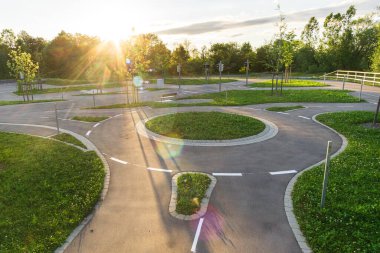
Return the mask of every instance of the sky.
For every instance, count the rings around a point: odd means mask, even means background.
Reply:
[[[0,29],[11,28],[17,33],[24,30],[33,36],[39,36],[51,40],[62,30],[71,33],[81,33],[99,37],[104,40],[119,41],[141,33],[153,32],[158,34],[161,39],[171,48],[185,40],[191,41],[193,47],[199,48],[204,45],[208,46],[212,43],[233,41],[241,43],[248,41],[256,48],[271,39],[277,30],[276,25],[279,18],[279,11],[276,7],[279,3],[281,11],[286,18],[289,29],[294,29],[298,35],[311,17],[316,16],[322,23],[324,17],[332,12],[344,12],[351,3],[358,9],[358,16],[374,11],[380,4],[379,0],[238,0],[105,0],[0,0],[1,11],[0,20]]]

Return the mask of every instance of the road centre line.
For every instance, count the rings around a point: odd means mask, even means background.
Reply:
[[[289,113],[282,112],[278,112],[276,113],[287,115],[289,115]]]
[[[310,120],[312,119],[304,116],[297,116],[304,119]]]
[[[271,175],[276,175],[289,174],[293,174],[298,172],[295,170],[286,170],[288,171],[283,171],[269,172]]]
[[[99,122],[93,126],[95,128],[100,125],[100,122]]]
[[[172,173],[172,170],[164,169],[155,168],[151,167],[148,167],[147,170],[161,172]]]
[[[90,135],[92,131],[90,129],[86,134],[86,136],[89,136]]]
[[[124,165],[128,164],[128,162],[112,157],[110,157],[110,159],[116,162],[123,164],[126,164]]]
[[[196,232],[193,242],[191,249],[191,252],[196,252],[196,248],[197,244],[200,234],[204,219],[205,218],[200,218]]]
[[[212,173],[213,176],[243,176],[243,174],[241,173]]]

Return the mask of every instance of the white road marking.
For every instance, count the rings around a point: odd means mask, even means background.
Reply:
[[[276,113],[287,115],[289,115],[289,113],[282,112],[278,112]]]
[[[123,164],[125,164],[125,165],[129,163],[127,162],[122,160],[112,157],[110,159],[116,162]]]
[[[123,115],[124,114],[119,114],[112,117],[114,117],[115,118]]]
[[[47,119],[51,117],[45,117],[43,116],[39,118]]]
[[[377,105],[377,103],[373,102],[369,102],[372,104]]]
[[[295,170],[286,170],[288,171],[283,171],[269,172],[271,175],[276,175],[289,174],[293,174],[298,172]]]
[[[160,172],[164,172],[171,173],[172,171],[173,170],[162,169],[150,167],[148,167],[147,170],[156,171]]]
[[[196,232],[193,242],[191,249],[191,252],[196,252],[196,248],[197,244],[200,234],[202,226],[204,219],[205,218],[200,218]]]
[[[304,119],[311,120],[310,118],[303,116],[297,116]]]
[[[92,131],[90,129],[86,134],[86,136],[89,136],[90,135]]]
[[[101,124],[99,123],[98,123],[93,126],[95,128]]]
[[[351,108],[355,106],[338,106],[336,107],[345,108]]]
[[[246,108],[246,109],[257,110],[263,110],[261,109],[255,108],[247,107]]]
[[[217,176],[243,176],[242,173],[212,173],[212,175]]]

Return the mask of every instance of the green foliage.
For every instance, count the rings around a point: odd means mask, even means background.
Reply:
[[[71,119],[73,120],[89,122],[99,122],[105,120],[109,118],[108,116],[75,116]]]
[[[16,49],[18,50],[11,50],[9,54],[9,58],[11,58],[7,61],[7,65],[10,71],[10,75],[15,79],[20,81],[20,73],[23,73],[25,82],[28,84],[32,83],[35,77],[39,67],[38,64],[33,62],[29,53],[23,52],[22,53],[21,48]]]
[[[51,140],[18,134],[0,133],[0,252],[53,252],[57,247],[61,246],[72,231],[92,210],[98,199],[103,186],[104,172],[103,164],[95,152],[84,152],[68,145]]]
[[[51,138],[62,141],[63,142],[69,143],[83,148],[86,149],[86,146],[80,141],[71,135],[66,133],[61,133],[56,135],[55,135],[51,137]]]
[[[284,112],[292,110],[301,109],[306,108],[303,106],[284,106],[282,107],[272,107],[266,108],[266,110],[271,111],[280,112]]]
[[[200,209],[200,205],[211,182],[211,179],[206,175],[198,173],[193,173],[189,172],[191,173],[186,173],[178,177],[177,182],[177,195],[176,212],[180,214],[191,215],[195,213]]]
[[[146,126],[149,130],[162,135],[174,138],[197,140],[221,140],[242,138],[258,134],[265,129],[265,124],[260,121],[250,117],[232,114],[217,112],[188,112],[184,113],[179,113],[156,117],[146,122]]]
[[[292,194],[295,213],[301,228],[312,250],[317,253],[330,252],[380,252],[380,238],[379,234],[380,220],[380,143],[380,130],[367,128],[362,125],[372,121],[374,116],[372,112],[361,112],[343,112],[320,115],[317,119],[338,131],[348,139],[348,146],[344,152],[331,161],[325,208],[319,207],[323,177],[323,164],[304,173],[297,181]]]

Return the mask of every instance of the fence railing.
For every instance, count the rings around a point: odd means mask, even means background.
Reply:
[[[354,82],[362,83],[367,85],[380,86],[380,73],[370,72],[352,71],[338,70],[333,72],[325,74],[321,76],[324,80],[329,79],[342,80]]]

